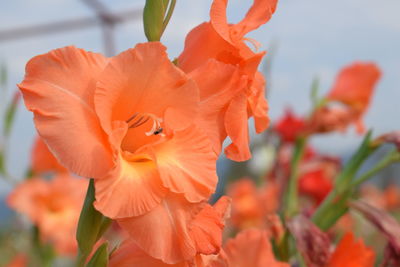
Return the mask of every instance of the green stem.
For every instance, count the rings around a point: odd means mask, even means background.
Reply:
[[[87,254],[80,252],[82,251],[78,251],[78,254],[76,262],[76,267],[84,267],[86,262],[86,260],[88,256],[89,255],[85,255]]]
[[[94,208],[93,203],[95,200],[95,192],[94,179],[90,179],[89,185],[85,199],[80,216],[77,230],[76,237],[78,244],[79,251],[78,256],[76,260],[76,266],[80,267],[84,266],[87,258],[92,251],[94,245],[101,237],[111,224],[112,220],[104,216],[98,211]]]
[[[353,192],[352,182],[357,172],[364,161],[375,151],[376,147],[370,147],[371,132],[369,132],[356,152],[343,169],[336,180],[335,187],[318,208],[312,217],[314,223],[323,230],[329,229],[347,210],[347,201]]]
[[[174,10],[176,4],[176,0],[171,0],[168,10],[163,22],[163,25],[161,34],[164,33],[165,30],[170,20]]]
[[[396,150],[390,153],[383,159],[379,162],[372,168],[363,174],[359,177],[352,183],[352,187],[357,187],[361,184],[373,177],[376,174],[385,168],[393,163],[398,162],[400,161],[400,153]]]
[[[298,206],[298,176],[299,174],[298,169],[299,165],[304,153],[305,148],[307,141],[305,137],[301,137],[296,140],[296,142],[291,163],[291,167],[289,180],[287,190],[285,196],[285,202],[283,211],[285,218],[289,218],[293,216],[297,212]]]
[[[41,266],[46,267],[51,267],[56,256],[55,252],[53,248],[50,244],[45,244],[41,242],[40,238],[40,234],[39,230],[37,226],[32,227],[32,242],[35,253],[38,257],[38,259],[40,262]]]

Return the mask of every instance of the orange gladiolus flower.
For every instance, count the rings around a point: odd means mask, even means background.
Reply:
[[[357,132],[362,133],[365,131],[364,126],[362,121],[362,117],[368,108],[376,85],[381,76],[381,72],[377,65],[373,63],[368,63],[356,62],[342,69],[338,75],[335,84],[327,96],[327,100],[341,103],[345,106],[333,107],[324,107],[316,111],[311,119],[311,131],[318,132],[326,132],[334,130],[339,130],[344,131],[351,123],[355,123]]]
[[[205,104],[200,106],[201,114],[205,118],[203,128],[207,129],[216,152],[220,154],[222,141],[229,136],[233,143],[225,149],[226,157],[238,161],[243,161],[250,158],[248,127],[248,117],[254,117],[257,134],[268,128],[269,120],[267,113],[268,107],[264,93],[265,81],[261,73],[257,72],[257,68],[265,52],[255,53],[246,45],[245,41],[251,41],[258,49],[258,44],[253,40],[244,37],[247,33],[265,23],[270,19],[276,8],[277,0],[255,0],[252,6],[242,21],[236,24],[228,24],[226,14],[228,0],[214,0],[210,13],[211,21],[201,24],[192,30],[186,38],[184,50],[178,59],[178,66],[190,75],[198,82],[200,90],[200,101]],[[222,87],[220,81],[226,79],[230,79],[230,83],[224,83]],[[209,74],[216,75],[217,82],[213,81]]]
[[[135,244],[150,257],[169,264],[175,264],[184,261],[190,261],[198,254],[215,254],[219,252],[222,242],[222,231],[224,227],[224,222],[229,214],[230,206],[230,200],[226,197],[222,197],[213,207],[205,202],[197,203],[190,203],[182,196],[175,194],[169,194],[160,205],[151,211],[141,216],[123,219],[119,219],[118,222],[130,235]],[[138,259],[123,256],[124,260],[120,259],[118,260],[134,262]],[[126,246],[130,247],[130,240]]]
[[[362,240],[357,241],[352,233],[348,231],[344,236],[340,242],[337,246],[330,259],[326,267],[370,267],[374,266],[375,254],[373,250],[365,246]]]
[[[34,143],[31,154],[31,158],[32,170],[34,174],[38,174],[48,172],[65,172],[67,171],[58,161],[49,150],[47,146],[39,136],[37,136]]]
[[[235,238],[227,241],[217,259],[210,260],[209,267],[246,267],[250,266],[255,267],[290,267],[289,263],[280,262],[276,260],[270,243],[267,235],[265,231],[253,229],[249,229],[239,233]]]
[[[19,254],[18,254],[7,264],[3,267],[24,267],[28,266],[28,259],[26,255],[21,253]]]
[[[217,180],[215,169],[216,154],[212,150],[211,144],[207,136],[196,125],[199,98],[197,85],[169,61],[163,45],[157,42],[138,45],[112,58],[106,58],[99,54],[89,52],[73,47],[65,47],[34,58],[27,64],[25,79],[19,86],[23,94],[27,108],[34,112],[34,119],[37,130],[63,165],[78,175],[95,179],[96,198],[95,207],[105,215],[111,218],[123,218],[142,215],[154,209],[162,203],[168,192],[183,194],[189,202],[198,202],[207,199],[214,190]]]
[[[348,105],[362,113],[364,113],[368,107],[376,84],[381,76],[381,72],[377,65],[373,63],[365,63],[357,62],[342,69],[337,78],[335,84],[327,96],[329,100],[337,101]]]
[[[10,207],[27,216],[32,222],[38,226],[42,239],[53,243],[57,251],[62,254],[73,255],[76,253],[77,246],[75,238],[75,233],[87,186],[87,181],[82,179],[73,178],[65,174],[60,174],[50,181],[35,177],[25,181],[15,188],[13,192],[8,196],[7,202]]]
[[[256,187],[253,181],[249,179],[241,179],[232,184],[228,189],[228,194],[232,199],[232,207],[231,222],[236,228],[243,229],[254,227],[265,227],[267,222],[267,216],[275,213],[279,205],[279,189],[277,185],[271,182],[258,189]]]

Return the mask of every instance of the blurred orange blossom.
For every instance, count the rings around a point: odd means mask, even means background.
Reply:
[[[46,242],[51,242],[55,247],[58,253],[66,255],[75,255],[77,251],[77,245],[75,237],[79,216],[83,203],[88,182],[84,179],[80,179],[64,174],[60,174],[49,181],[38,177],[34,177],[19,184],[7,198],[7,202],[10,207],[27,216],[39,229],[41,239]]]

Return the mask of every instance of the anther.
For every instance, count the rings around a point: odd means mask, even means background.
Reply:
[[[163,130],[164,129],[160,127],[160,129],[159,127],[156,131],[155,130],[153,134],[156,135],[161,134]]]
[[[150,120],[151,119],[153,120],[153,124],[151,129],[145,133],[146,136],[157,135],[159,135],[164,136],[163,132],[162,134],[163,129],[161,126],[162,119],[158,118],[152,114],[143,113],[145,114],[143,114],[136,112],[127,120],[126,119],[126,123],[133,123],[127,128],[131,129],[132,128],[136,128],[144,124]]]
[[[139,113],[137,112],[133,114],[126,122],[127,123],[128,123],[134,119]]]
[[[129,127],[130,128],[135,128],[140,126],[147,122],[150,118],[151,117],[146,117],[142,116],[144,117],[139,117],[141,118]]]

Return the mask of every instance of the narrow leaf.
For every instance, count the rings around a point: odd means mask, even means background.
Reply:
[[[107,267],[108,265],[108,251],[107,253],[108,247],[108,243],[106,242],[100,246],[92,257],[90,261],[88,262],[87,267]]]
[[[5,64],[3,62],[0,66],[0,87],[5,87],[7,83],[7,69]]]
[[[101,237],[100,232],[104,233],[105,229],[106,229],[104,223],[111,220],[105,217],[98,211],[94,208],[93,203],[95,199],[95,195],[94,180],[90,178],[90,181],[86,196],[82,210],[80,215],[76,237],[78,244],[79,250],[82,258],[84,258],[91,252],[94,245],[99,239]]]
[[[13,97],[12,101],[11,102],[8,106],[5,112],[5,116],[3,128],[3,133],[5,137],[8,137],[11,131],[11,130],[14,120],[16,112],[20,98],[20,93],[18,92],[16,92]]]

